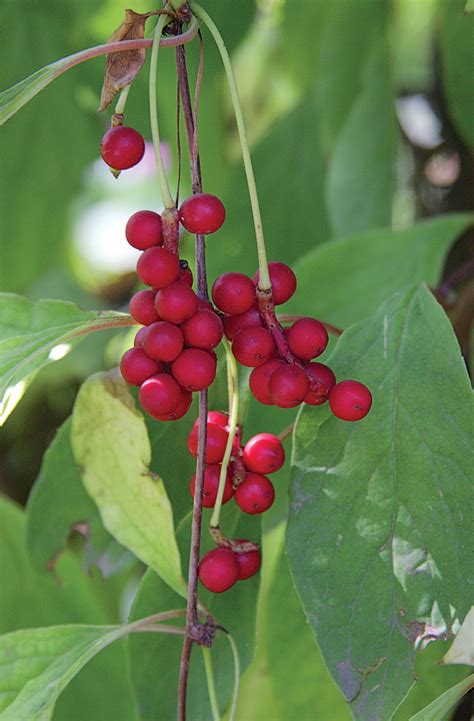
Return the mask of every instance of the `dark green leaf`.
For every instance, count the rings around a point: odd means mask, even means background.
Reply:
[[[442,721],[446,718],[446,714],[451,710],[466,693],[474,687],[474,674],[471,675],[443,693],[443,694],[424,709],[413,716],[410,721]]]

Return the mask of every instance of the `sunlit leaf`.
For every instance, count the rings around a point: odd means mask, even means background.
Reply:
[[[442,659],[442,664],[466,664],[474,666],[474,607],[471,607],[449,650]]]

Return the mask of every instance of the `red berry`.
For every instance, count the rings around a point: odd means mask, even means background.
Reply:
[[[155,212],[146,210],[142,210],[135,213],[130,217],[126,225],[125,230],[126,239],[131,246],[139,250],[145,250],[151,247],[162,245],[162,229],[161,216]]]
[[[206,463],[211,464],[220,463],[223,459],[226,447],[228,436],[228,432],[223,426],[208,422],[207,427],[206,455],[205,457]],[[188,436],[187,447],[191,455],[197,458],[198,452],[198,439],[199,423],[196,423]]]
[[[145,145],[144,140],[140,133],[132,128],[124,126],[116,126],[108,130],[103,137],[100,146],[100,152],[103,159],[112,169],[119,170],[124,170],[130,168],[139,163],[143,156],[145,151]]]
[[[175,409],[171,413],[159,416],[155,416],[156,419],[165,422],[179,420],[186,414],[190,407],[192,402],[192,393],[187,391],[181,390],[181,396]]]
[[[249,367],[256,367],[265,364],[271,357],[275,350],[275,346],[272,335],[267,329],[259,327],[247,327],[241,329],[235,334],[232,345],[232,350],[235,357],[241,365]]]
[[[332,412],[338,418],[347,421],[356,421],[361,419],[367,415],[372,405],[372,396],[368,388],[360,382],[350,380],[346,380],[338,383],[329,391],[329,404]]]
[[[254,305],[255,299],[255,288],[250,278],[242,273],[230,272],[221,275],[216,279],[212,287],[212,297],[215,304],[222,312],[233,315],[245,313]]]
[[[245,512],[251,514],[257,514],[262,513],[269,509],[273,503],[275,495],[273,484],[266,476],[253,473],[247,473],[242,484],[238,486],[234,494],[237,505]]]
[[[295,274],[289,266],[280,262],[270,262],[268,266],[272,288],[273,301],[275,305],[280,305],[284,303],[292,297],[296,289],[297,281]],[[253,278],[255,285],[257,285],[259,280],[259,273],[258,269]]]
[[[207,418],[207,422],[225,427],[228,426],[229,421],[228,414],[224,412],[218,411],[208,411]],[[199,418],[195,419],[193,427],[197,427],[199,423]]]
[[[274,371],[269,380],[268,387],[270,397],[275,405],[286,408],[291,408],[300,404],[304,399],[309,389],[309,382],[307,377],[303,370],[294,365],[286,365]]]
[[[268,474],[276,472],[283,466],[285,459],[285,452],[282,443],[275,435],[268,433],[262,433],[253,437],[245,444],[243,454],[243,463],[248,470],[259,474]]]
[[[216,593],[220,593],[225,591],[232,587],[238,580],[240,572],[240,568],[234,553],[229,548],[219,547],[208,552],[201,560],[199,566],[199,578],[202,584],[210,591]]]
[[[284,361],[277,359],[272,359],[263,365],[256,368],[250,373],[249,382],[250,389],[256,399],[261,403],[267,405],[273,405],[274,403],[270,396],[269,389],[269,382],[271,375],[278,369],[285,367]]]
[[[146,353],[152,358],[166,362],[170,362],[176,359],[183,349],[184,341],[182,332],[177,326],[165,321],[159,321],[148,326],[144,339],[143,347]]]
[[[172,364],[172,373],[177,382],[185,389],[191,391],[197,391],[202,390],[210,386],[214,380],[216,372],[216,358],[208,352],[200,349],[185,349]]]
[[[305,369],[310,382],[310,389],[304,399],[304,403],[311,405],[320,405],[328,400],[329,392],[336,382],[336,378],[332,370],[327,366],[321,363],[314,362],[305,364]]]
[[[216,232],[223,225],[226,215],[225,207],[218,197],[205,193],[198,193],[186,199],[182,204],[179,211],[179,218],[182,225],[190,232],[196,234],[208,234]]]
[[[187,319],[193,316],[197,309],[197,296],[187,284],[177,281],[158,291],[155,300],[155,308],[157,312],[162,319],[175,324],[181,324]]]
[[[160,373],[149,378],[140,386],[139,397],[141,404],[146,412],[151,416],[158,419],[162,416],[167,416],[176,411],[178,405],[182,399],[182,391],[179,385],[169,374],[164,373]]]
[[[215,464],[206,466],[205,471],[203,495],[203,506],[207,508],[214,507],[217,497],[221,467],[221,465]],[[231,478],[231,473],[228,467],[222,503],[225,504],[233,497],[234,493]],[[195,492],[195,485],[196,475],[193,474],[190,484],[190,492],[193,499]]]
[[[239,564],[240,571],[239,576],[239,580],[245,580],[255,575],[259,570],[261,566],[261,553],[259,549],[257,550],[253,550],[242,552],[233,551]],[[237,543],[247,543],[249,539],[237,539]]]
[[[220,317],[213,311],[205,309],[198,309],[193,316],[183,323],[181,327],[185,341],[187,345],[208,350],[212,350],[219,344],[222,339],[223,333],[223,326]]]
[[[317,320],[312,318],[301,318],[294,323],[289,329],[287,338],[289,347],[293,354],[297,357],[303,360],[310,360],[322,354],[326,348],[328,341],[328,334],[324,325]]]
[[[154,290],[141,290],[134,294],[130,299],[129,308],[132,318],[138,323],[144,325],[149,325],[159,320],[154,304],[156,293]]]
[[[180,271],[178,280],[186,284],[192,288],[193,282],[193,274],[186,260],[180,260]]]
[[[179,261],[176,255],[166,248],[162,247],[154,247],[146,250],[141,254],[137,264],[137,274],[142,282],[156,289],[160,289],[165,287],[176,281],[179,276],[180,268]]]
[[[134,339],[134,347],[139,347],[137,348],[143,347],[144,337],[144,333],[145,335],[147,328],[145,327],[141,327],[137,332]]]
[[[228,315],[223,318],[224,330],[226,337],[232,342],[233,337],[238,330],[247,327],[262,327],[263,323],[256,303],[249,310],[244,313],[236,315]]]
[[[209,301],[204,299],[198,298],[198,309],[202,310],[203,309],[215,311],[212,305]]]
[[[137,386],[141,385],[145,380],[160,372],[162,365],[154,360],[148,357],[142,348],[131,348],[125,352],[121,359],[120,366],[121,375],[127,383]]]

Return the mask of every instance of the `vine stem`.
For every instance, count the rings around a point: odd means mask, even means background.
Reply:
[[[202,651],[207,681],[213,721],[221,721],[217,699],[212,663],[211,652],[209,648],[201,647]]]
[[[229,54],[219,30],[212,19],[202,7],[197,2],[191,2],[190,6],[192,11],[208,29],[215,42],[221,57],[227,78],[237,127],[252,209],[257,248],[259,268],[259,289],[270,291],[271,287],[260,208],[257,191],[255,178],[239,94]]]

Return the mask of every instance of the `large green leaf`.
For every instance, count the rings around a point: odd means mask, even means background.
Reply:
[[[446,718],[446,714],[450,711],[466,693],[474,687],[474,674],[471,675],[451,688],[446,691],[427,707],[411,717],[410,721],[442,721]]]
[[[134,402],[125,383],[116,371],[94,375],[84,383],[78,395],[73,412],[71,441],[75,458],[81,468],[85,487],[98,506],[105,527],[118,541],[154,570],[177,592],[186,595],[186,585],[182,577],[178,548],[175,540],[172,509],[161,479],[150,472],[151,448],[143,416],[136,410]]]
[[[339,379],[353,377],[367,383],[373,391],[374,405],[368,417],[356,424],[343,423],[330,415],[328,408],[303,408],[296,429],[287,547],[292,573],[306,613],[328,667],[350,703],[355,718],[365,721],[389,719],[414,682],[413,670],[416,644],[432,639],[449,638],[468,611],[471,599],[465,569],[469,567],[469,552],[473,529],[469,513],[472,431],[472,395],[463,361],[448,318],[424,286],[394,296],[371,318],[349,329],[340,339],[331,362]]]

